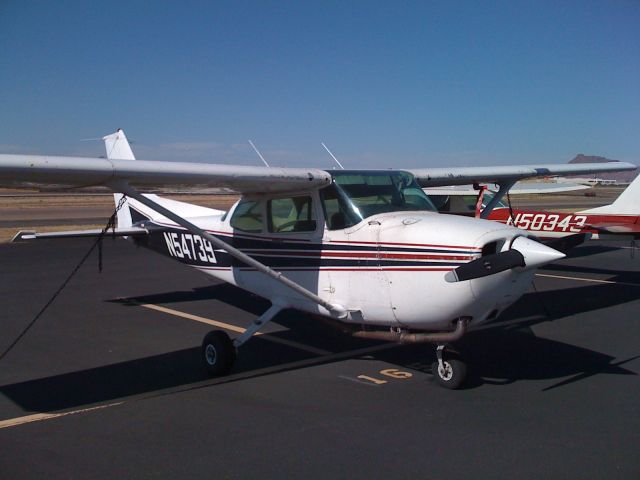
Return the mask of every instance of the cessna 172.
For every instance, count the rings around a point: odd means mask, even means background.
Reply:
[[[487,189],[479,191],[472,188],[446,187],[428,188],[424,190],[437,207],[440,212],[473,215],[475,210],[476,216],[504,223],[531,232],[541,239],[559,238],[580,233],[589,234],[592,239],[623,240],[640,238],[640,174],[632,182],[613,203],[592,209],[574,212],[564,212],[544,211],[510,208],[502,202],[494,203],[493,209],[485,211],[487,206],[493,202],[496,193]],[[542,188],[540,184],[534,189],[535,193],[541,193],[567,190],[566,186],[561,185],[549,188]],[[521,189],[522,193],[529,191]]]
[[[15,188],[67,188],[102,185],[115,192],[118,226],[114,233],[270,300],[273,305],[233,342],[223,330],[210,332],[203,340],[201,352],[204,365],[211,375],[225,374],[232,368],[238,348],[285,307],[333,318],[360,337],[401,342],[429,342],[437,344],[433,373],[441,385],[456,389],[464,380],[467,365],[447,345],[462,337],[469,327],[495,318],[526,291],[537,267],[563,257],[562,253],[531,238],[523,230],[496,222],[439,214],[420,186],[512,181],[543,175],[625,170],[635,168],[629,164],[552,165],[401,170],[335,170],[253,167],[135,160],[123,131],[106,136],[107,159],[0,154],[0,185]],[[227,213],[143,193],[139,190],[162,187],[216,187],[242,196]],[[99,231],[33,234],[31,238],[98,235]]]

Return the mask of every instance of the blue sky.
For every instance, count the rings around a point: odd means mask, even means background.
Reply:
[[[262,164],[246,141],[251,138],[272,165],[331,167],[332,161],[320,144],[323,140],[346,167],[414,167],[565,162],[582,152],[640,164],[640,2],[619,0],[601,1],[408,2],[216,1],[45,1],[1,0],[0,5],[0,151],[4,153],[39,153],[102,156],[102,143],[82,140],[125,128],[138,158]]]

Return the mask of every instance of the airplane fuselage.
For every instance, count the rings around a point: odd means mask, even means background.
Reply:
[[[450,283],[445,280],[445,274],[461,265],[481,257],[485,246],[494,242],[497,251],[508,250],[512,240],[524,233],[515,228],[494,222],[442,215],[434,212],[406,211],[374,215],[349,228],[334,230],[322,228],[304,234],[294,233],[253,234],[239,231],[229,224],[237,205],[226,215],[190,219],[198,226],[286,276],[329,302],[343,305],[348,311],[346,322],[379,326],[389,326],[423,330],[447,330],[457,318],[465,317],[476,323],[491,319],[522,295],[529,286],[533,273],[529,270],[511,270],[459,283]],[[186,230],[170,221],[143,221],[150,234],[135,240],[140,244],[215,277],[267,298],[276,298],[294,308],[313,313],[323,313],[321,309],[280,284],[274,283],[261,273],[243,265],[223,250],[214,248],[207,240]],[[445,244],[442,238],[453,239]]]

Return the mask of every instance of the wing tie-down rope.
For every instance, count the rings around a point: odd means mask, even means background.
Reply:
[[[61,293],[97,246],[98,248],[98,266],[99,272],[102,272],[102,240],[110,228],[115,234],[115,221],[118,211],[125,205],[127,198],[125,194],[120,200],[113,213],[99,235],[96,240],[87,252],[78,263],[49,300],[35,316],[32,320],[23,330],[13,342],[4,350],[0,356],[0,362],[13,349],[33,326],[44,313]]]

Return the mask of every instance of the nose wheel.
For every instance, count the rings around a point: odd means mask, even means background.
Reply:
[[[433,362],[431,367],[433,375],[439,385],[449,389],[457,389],[461,387],[466,379],[467,369],[466,363],[462,361],[459,354],[453,351],[447,350],[445,345],[438,345],[436,351],[437,361]]]

